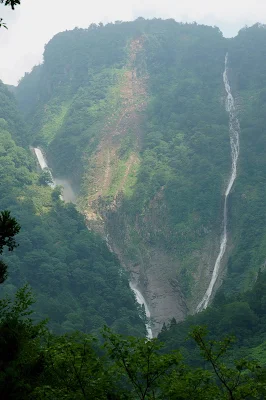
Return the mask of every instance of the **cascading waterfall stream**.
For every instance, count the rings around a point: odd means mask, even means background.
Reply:
[[[46,170],[50,173],[52,183],[49,184],[50,187],[55,188],[57,184],[63,186],[64,189],[62,194],[61,199],[65,201],[70,201],[75,202],[70,199],[75,200],[75,195],[69,184],[66,180],[62,180],[54,178],[48,166],[44,156],[40,148],[33,148],[35,154],[38,160],[40,166],[42,170]],[[145,309],[146,316],[149,321],[150,318],[150,312],[147,304],[143,296],[133,283],[134,282],[129,282],[130,288],[134,293],[138,304],[143,305]],[[149,339],[153,338],[152,330],[149,323],[146,323],[147,337]],[[106,243],[110,251],[113,252],[111,247],[107,235],[106,239]]]
[[[228,77],[228,52],[225,57],[225,67],[223,75],[223,80],[225,89],[227,94],[226,101],[226,110],[229,115],[229,130],[231,150],[232,165],[230,178],[225,192],[224,206],[223,211],[222,233],[220,243],[220,249],[215,264],[213,271],[211,280],[206,292],[202,300],[197,307],[196,311],[199,312],[206,308],[208,306],[213,290],[215,284],[217,280],[219,273],[222,259],[225,253],[226,249],[228,236],[227,233],[227,201],[233,185],[237,175],[237,165],[239,154],[239,141],[240,125],[237,116],[234,99],[232,95]]]
[[[134,293],[136,297],[137,302],[142,306],[144,306],[146,316],[149,321],[151,316],[151,315],[147,304],[143,296],[140,292],[135,286],[132,282],[129,282],[129,285],[131,289]],[[147,332],[147,337],[148,339],[152,339],[153,337],[152,330],[150,326],[149,322],[145,324]]]
[[[152,328],[151,330],[150,324],[150,320],[151,314],[148,305],[140,291],[137,289],[135,284],[131,281],[129,281],[129,285],[132,291],[134,292],[136,300],[139,305],[144,306],[146,317],[148,321],[145,325],[146,326],[147,336],[148,339],[152,339],[153,337]],[[113,250],[110,244],[109,240],[109,236],[107,233],[107,235],[105,238],[106,243],[109,250],[113,253]]]
[[[51,171],[48,166],[44,156],[40,148],[33,148],[35,154],[38,160],[40,166],[42,170],[45,170],[49,172],[52,182],[48,185],[54,189],[57,185],[63,187],[62,193],[63,194],[59,197],[66,202],[70,202],[75,203],[76,199],[76,196],[70,184],[67,180],[53,177]]]
[[[33,148],[34,151],[40,166],[42,170],[47,170],[49,172],[51,179],[52,182],[50,183],[49,184],[50,187],[55,188],[56,186],[54,179],[50,170],[47,164],[43,154],[41,150],[38,148]]]

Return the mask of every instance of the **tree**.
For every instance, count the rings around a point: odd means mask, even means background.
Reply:
[[[53,184],[53,180],[50,172],[47,168],[43,170],[40,175],[39,179],[39,183],[42,185],[49,185]]]
[[[50,398],[55,400],[63,399],[67,400],[78,399],[91,399],[104,400],[110,398],[108,393],[112,394],[112,384],[108,376],[108,372],[104,366],[103,359],[98,356],[95,351],[95,347],[97,343],[96,339],[91,336],[78,332],[71,335],[65,335],[61,336],[49,335],[45,351],[46,359],[45,368],[43,378],[44,385],[35,390],[36,398]]]
[[[14,10],[17,5],[20,5],[20,0],[0,0],[0,4],[3,4],[3,2],[5,6],[9,6]],[[4,28],[8,29],[5,23],[4,23],[2,18],[0,18],[0,27],[4,27]]]
[[[16,8],[14,7],[20,4],[20,0],[0,0],[0,2],[1,4],[6,3],[3,5],[7,6],[11,6],[12,10],[13,10]]]
[[[26,286],[18,290],[13,301],[9,298],[0,299],[0,399],[18,399],[25,400],[30,398],[29,396],[39,380],[41,376],[43,368],[43,354],[40,344],[40,340],[45,330],[45,321],[34,325],[31,315],[30,307],[34,301],[31,293],[28,287]]]
[[[7,247],[9,251],[13,251],[14,248],[17,247],[14,237],[20,230],[20,226],[17,222],[15,218],[11,217],[10,211],[6,210],[0,212],[0,254],[2,254],[5,246]],[[0,283],[3,283],[7,276],[7,265],[0,259]]]
[[[225,356],[235,338],[229,336],[220,341],[210,340],[206,340],[206,336],[207,332],[205,328],[201,327],[197,327],[192,331],[191,336],[196,342],[201,351],[202,356],[207,362],[211,364],[212,368],[217,379],[217,385],[220,389],[220,397],[217,398],[232,400],[253,399],[261,399],[266,397],[265,385],[263,371],[256,361],[250,361],[243,359],[234,361],[233,365],[229,366],[226,364],[227,358]]]
[[[149,340],[144,338],[126,337],[113,333],[109,328],[105,327],[104,332],[105,344],[109,357],[115,363],[109,369],[113,374],[118,385],[129,396],[129,393],[134,393],[133,397],[126,397],[140,400],[160,398],[160,387],[164,382],[172,371],[178,369],[181,364],[181,354],[177,351],[168,354],[160,354],[160,349],[164,346],[155,339]]]

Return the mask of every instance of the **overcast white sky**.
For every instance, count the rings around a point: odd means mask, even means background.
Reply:
[[[195,21],[206,24],[219,26],[226,37],[235,36],[240,28],[246,25],[251,25],[257,22],[266,23],[266,0],[77,0],[21,0],[21,4],[15,11],[9,10],[0,4],[0,16],[7,22],[9,29],[0,28],[0,77],[5,83],[16,84],[19,79],[35,65],[41,63],[44,45],[58,32],[77,27],[87,27],[93,22],[108,22],[118,20],[131,20],[141,16],[148,18],[156,17],[167,18],[173,18],[179,21],[188,22]]]

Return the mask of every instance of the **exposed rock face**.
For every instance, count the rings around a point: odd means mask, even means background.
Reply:
[[[183,320],[188,313],[194,313],[197,305],[201,299],[208,285],[219,246],[219,235],[210,232],[205,239],[205,244],[200,252],[194,252],[190,258],[194,263],[191,275],[191,293],[184,293],[180,278],[181,265],[180,258],[175,249],[165,249],[160,243],[162,235],[167,236],[172,233],[165,231],[165,223],[166,216],[163,211],[163,199],[160,195],[159,205],[155,200],[149,210],[145,211],[145,216],[140,216],[132,223],[119,207],[115,210],[110,211],[105,214],[105,227],[112,249],[118,256],[122,264],[129,271],[131,278],[143,295],[149,307],[151,314],[153,335],[156,336],[160,331],[164,323],[168,323],[173,317],[178,321]],[[158,241],[150,238],[154,232],[160,237]],[[216,282],[218,287],[221,282]]]
[[[118,211],[112,214],[111,219],[106,222],[112,249],[118,256],[122,264],[129,271],[131,278],[143,295],[149,307],[152,319],[152,326],[153,336],[156,336],[160,331],[164,322],[169,322],[174,316],[178,322],[184,319],[188,310],[177,278],[178,264],[178,260],[169,252],[151,245],[142,240],[135,248],[135,254],[131,254],[134,251],[132,241],[132,226],[127,226],[126,219],[122,218]],[[138,235],[138,228],[134,226],[133,234]]]
[[[144,275],[140,281],[143,282],[140,287],[146,298],[148,303],[152,318],[152,327],[153,335],[156,336],[160,331],[164,322],[167,323],[174,317],[178,322],[184,319],[187,313],[187,308],[183,294],[178,283],[176,271],[176,259],[171,259],[165,252],[154,249],[150,249],[148,264],[140,276]]]

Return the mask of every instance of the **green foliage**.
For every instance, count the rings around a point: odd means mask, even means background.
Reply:
[[[49,335],[46,347],[44,352],[46,363],[43,375],[46,384],[36,389],[34,393],[34,398],[39,399],[47,398],[52,399],[106,399],[110,390],[111,382],[109,378],[109,374],[102,359],[97,355],[95,348],[95,338],[77,333],[72,335],[57,337]]]
[[[207,341],[203,338],[206,336],[206,331],[202,328],[197,328],[190,334],[199,347],[203,356],[211,365],[217,378],[221,384],[221,391],[224,395],[221,397],[232,400],[240,400],[247,398],[260,399],[263,394],[264,396],[266,387],[258,382],[261,374],[260,367],[255,361],[239,360],[235,361],[233,367],[226,365],[223,359],[233,339],[229,337],[226,338],[222,341]]]
[[[4,246],[7,246],[9,251],[13,251],[14,248],[17,247],[14,237],[20,230],[20,226],[17,222],[15,218],[11,217],[10,211],[6,210],[0,212],[0,254],[2,254]]]
[[[0,124],[1,128],[11,133],[16,139],[19,145],[23,145],[26,143],[27,133],[25,123],[22,117],[18,111],[14,96],[2,82],[0,81]]]
[[[14,121],[19,121],[19,115],[15,105],[13,96],[8,93],[4,85],[0,86],[0,100],[4,93],[6,116],[0,119],[0,202],[3,209],[9,209],[12,216],[7,212],[0,213],[0,252],[4,245],[11,250],[15,246],[14,235],[19,231],[15,219],[19,221],[22,228],[16,236],[16,243],[20,245],[15,252],[4,252],[0,268],[1,274],[5,274],[7,264],[9,277],[1,287],[1,297],[7,294],[13,294],[16,290],[27,282],[31,285],[36,296],[36,309],[35,320],[50,317],[49,328],[55,332],[73,332],[79,329],[85,332],[98,333],[104,323],[123,333],[128,334],[145,335],[145,324],[140,318],[137,304],[133,293],[129,287],[127,274],[123,271],[116,257],[111,254],[103,240],[97,235],[87,229],[84,218],[76,209],[73,204],[65,204],[60,199],[60,187],[54,191],[44,183],[49,183],[50,179],[46,173],[36,174],[36,162],[29,150],[18,146],[14,140],[23,135],[23,124],[21,132]]]
[[[45,329],[45,321],[34,326],[31,316],[32,312],[30,308],[33,303],[32,295],[27,286],[25,286],[17,291],[14,301],[9,298],[0,300],[0,397],[4,399],[28,399],[33,387],[36,383],[43,368],[43,357],[40,345],[40,340]]]
[[[0,4],[1,2],[3,5],[3,2],[5,6],[10,6],[12,9],[13,10],[16,8],[14,7],[20,4],[20,0],[0,0]]]
[[[113,334],[109,329],[105,329],[104,333],[105,343],[110,359],[115,361],[116,382],[123,387],[125,391],[135,392],[137,398],[142,399],[157,398],[159,387],[173,368],[179,365],[181,359],[178,352],[167,355],[162,355],[158,353],[162,346],[155,340],[148,341],[145,339],[137,339],[133,337],[125,339],[120,335]],[[127,379],[125,381],[125,374]]]
[[[20,5],[20,0],[0,0],[0,4],[3,4],[3,2],[5,6],[9,6],[14,10],[17,5]],[[3,18],[0,18],[0,28],[3,27],[7,29],[8,29],[7,26],[3,20]]]
[[[53,180],[50,172],[47,168],[47,170],[43,170],[40,175],[39,178],[39,183],[42,185],[48,185],[53,183]]]
[[[159,339],[165,342],[167,350],[169,350],[182,347],[182,353],[187,360],[194,365],[198,365],[200,361],[200,355],[191,340],[186,341],[192,326],[197,325],[206,326],[209,332],[209,338],[214,341],[228,333],[237,337],[237,341],[232,343],[232,350],[227,355],[227,357],[234,357],[251,356],[265,365],[265,356],[266,356],[264,343],[266,339],[265,334],[266,321],[265,316],[265,295],[266,273],[260,272],[254,286],[250,291],[230,297],[226,297],[223,291],[219,291],[213,304],[207,310],[189,317],[183,322],[177,324],[171,323],[164,327],[159,335]]]
[[[142,161],[133,199],[128,205],[128,209],[144,212],[150,202],[163,187],[163,198],[166,210],[167,225],[171,235],[164,238],[166,246],[176,248],[185,255],[191,248],[194,242],[199,243],[211,226],[215,226],[219,217],[221,188],[228,169],[230,152],[229,148],[227,120],[220,98],[222,87],[221,78],[225,47],[220,33],[207,27],[176,24],[171,21],[164,21],[166,31],[148,35],[145,44],[145,49],[147,56],[147,68],[149,75],[149,87],[152,99],[147,110],[144,131]],[[162,237],[158,237],[158,242],[162,241]]]
[[[3,27],[6,29],[8,29],[6,24],[3,20],[3,18],[0,18],[0,28]]]
[[[19,287],[25,280],[31,284],[37,295],[38,320],[44,316],[51,317],[50,328],[58,332],[72,332],[78,329],[88,332],[97,332],[103,324],[120,326],[120,332],[144,332],[144,327],[139,318],[133,293],[129,289],[127,275],[121,271],[118,261],[109,251],[101,239],[96,235],[88,231],[82,217],[78,214],[73,205],[65,205],[59,200],[54,201],[49,197],[49,209],[39,215],[29,215],[34,209],[34,204],[29,204],[29,212],[22,211],[18,216],[23,227],[21,233],[18,237],[19,248],[14,256],[5,257],[10,267],[9,279],[4,289],[8,290],[10,284]]]
[[[103,334],[104,341],[102,347],[93,336],[79,333],[69,335],[57,336],[47,332],[44,322],[35,326],[31,318],[32,295],[26,286],[18,291],[13,302],[9,299],[0,301],[0,390],[1,398],[20,399],[63,399],[136,400],[160,399],[169,400],[241,400],[245,398],[252,400],[264,398],[266,385],[265,372],[257,362],[242,359],[228,362],[227,354],[231,341],[230,337],[217,341],[206,341],[206,331],[198,326],[190,333],[208,364],[208,369],[192,368],[183,362],[179,352],[162,353],[163,345],[156,339],[149,340],[118,335],[105,327]]]
[[[7,247],[9,251],[13,251],[13,250],[17,245],[14,237],[20,230],[20,226],[17,222],[15,218],[11,217],[10,211],[6,210],[0,212],[0,254],[2,254],[5,246]],[[0,283],[3,283],[7,277],[7,265],[0,259]]]

